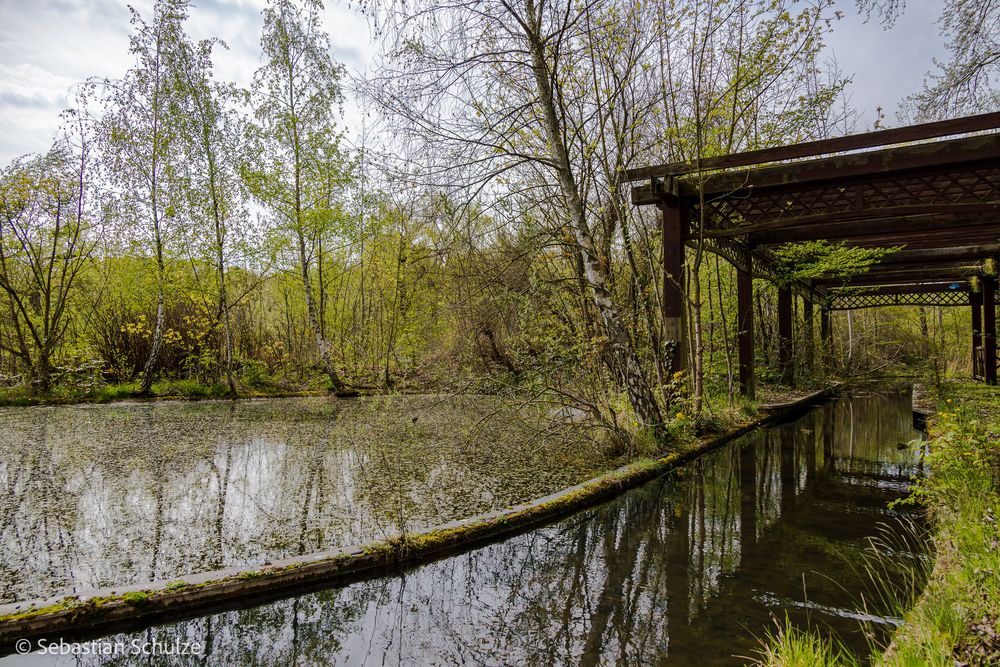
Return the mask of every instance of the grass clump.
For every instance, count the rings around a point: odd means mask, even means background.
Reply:
[[[822,636],[815,632],[802,630],[795,627],[786,616],[783,624],[779,624],[776,631],[769,630],[762,644],[756,664],[771,667],[859,667],[861,662],[835,638]]]
[[[223,384],[204,384],[194,380],[182,379],[177,379],[154,383],[152,389],[153,394],[157,396],[178,396],[186,398],[220,398],[228,395],[228,387]]]

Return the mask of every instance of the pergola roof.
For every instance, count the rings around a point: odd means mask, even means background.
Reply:
[[[647,183],[632,188],[632,203],[677,207],[685,212],[687,240],[701,235],[708,247],[760,276],[772,273],[771,247],[793,241],[821,240],[861,247],[903,247],[863,274],[850,278],[822,277],[797,287],[834,308],[905,304],[957,305],[968,302],[969,279],[982,272],[985,261],[1000,254],[1000,132],[1000,112],[706,159],[699,164],[675,163],[625,171],[623,181]]]

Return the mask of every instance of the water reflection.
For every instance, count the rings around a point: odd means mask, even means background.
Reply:
[[[913,438],[908,396],[856,395],[822,407],[795,422],[756,433],[693,463],[680,476],[651,483],[607,504],[545,528],[394,577],[314,593],[258,607],[213,615],[116,638],[199,641],[206,646],[205,664],[580,664],[584,665],[729,664],[751,654],[773,615],[829,627],[859,654],[867,651],[859,619],[875,619],[875,631],[885,630],[879,610],[858,608],[867,583],[858,569],[877,522],[894,522],[902,511],[886,508],[920,467],[916,448],[896,446]]]
[[[538,497],[590,477],[608,464],[587,434],[568,425],[548,430],[528,448],[522,442],[539,431],[529,418],[503,419],[510,405],[485,397],[399,397],[369,400],[277,399],[264,401],[13,408],[0,409],[0,553],[0,602],[162,579],[229,566],[256,566],[270,559],[374,541],[399,532],[400,524],[415,530]],[[487,438],[472,430],[487,414],[497,414]]]

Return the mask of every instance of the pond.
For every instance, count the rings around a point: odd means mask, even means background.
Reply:
[[[196,618],[110,638],[116,641],[196,642],[205,664],[580,664],[689,665],[740,664],[755,653],[759,640],[780,618],[834,632],[853,653],[867,655],[870,639],[883,640],[896,625],[898,609],[880,606],[878,597],[891,589],[904,604],[921,585],[908,574],[911,565],[927,558],[920,540],[903,538],[921,521],[916,509],[888,504],[904,495],[912,477],[922,474],[921,446],[916,442],[908,393],[858,393],[830,402],[794,422],[761,430],[705,455],[676,474],[658,479],[600,506],[531,532],[404,573],[335,589],[308,592],[281,601]],[[865,570],[873,562],[882,572],[881,586],[874,586]],[[88,657],[83,664],[114,663],[112,658]]]
[[[584,427],[531,418],[532,412],[492,397],[397,396],[347,400],[319,398],[242,401],[170,402],[15,408],[0,408],[0,596],[1,603],[157,580],[226,567],[257,566],[269,560],[367,543],[397,534],[403,526],[410,532],[539,497],[584,480],[616,464],[607,460]]]

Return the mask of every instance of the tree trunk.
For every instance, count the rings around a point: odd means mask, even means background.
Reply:
[[[693,263],[691,274],[693,286],[693,297],[690,304],[692,313],[694,339],[693,360],[693,401],[692,410],[695,415],[699,415],[703,409],[704,391],[704,351],[701,292],[700,259],[701,249],[697,251],[699,258]]]
[[[159,229],[158,220],[155,224],[155,236],[158,279],[156,323],[154,327],[151,351],[144,365],[143,372],[143,378],[139,393],[144,396],[150,394],[154,376],[154,372],[162,346],[165,315],[165,269],[163,255],[162,241]]]
[[[846,357],[849,362],[853,359],[854,343],[854,334],[853,311],[848,309],[847,313],[848,335],[848,345]]]
[[[50,353],[44,348],[39,350],[38,355],[35,372],[38,391],[43,394],[47,394],[51,387],[51,374]]]
[[[225,356],[225,369],[228,388],[231,396],[235,397],[238,393],[233,373],[233,347],[231,321],[227,293],[224,254],[225,230],[220,209],[218,192],[215,175],[215,162],[211,155],[212,146],[206,130],[204,138],[204,147],[208,156],[214,227],[216,244],[216,266],[219,284],[219,308],[222,319],[224,334]]]
[[[219,298],[219,305],[222,316],[224,334],[226,379],[230,394],[234,397],[238,394],[233,372],[233,346],[231,322],[225,277],[225,268],[222,247],[222,237],[220,225],[218,220],[216,224],[217,242],[217,255],[219,287],[220,291]]]
[[[638,420],[642,424],[653,428],[657,434],[662,432],[662,421],[659,408],[644,376],[636,354],[607,287],[607,280],[599,260],[587,222],[585,211],[563,138],[549,77],[550,73],[545,58],[540,22],[533,0],[527,0],[526,6],[529,22],[525,26],[539,104],[543,113],[543,125],[556,167],[559,183],[567,205],[575,238],[580,250],[585,275],[595,305],[603,323],[612,359],[617,367],[614,371],[623,385]]]
[[[335,391],[340,392],[345,390],[345,386],[336,369],[332,356],[329,343],[324,336],[318,318],[317,308],[313,296],[306,251],[305,237],[300,228],[298,232],[300,266],[309,323],[316,340],[319,352],[325,371],[328,376]]]

